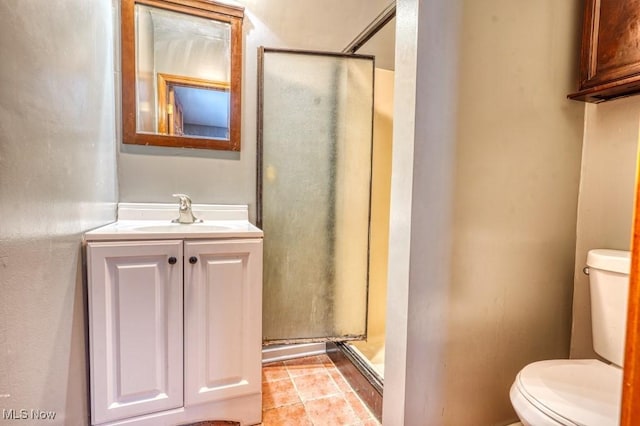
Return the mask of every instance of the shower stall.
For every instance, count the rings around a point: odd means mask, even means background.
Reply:
[[[331,356],[340,357],[370,384],[375,401],[369,403],[380,408],[384,375],[385,329],[393,112],[395,5],[391,5],[374,25],[369,26],[343,53],[299,51],[261,48],[259,55],[259,80],[257,212],[258,224],[264,231],[263,341],[266,345],[311,342],[332,342],[328,348]]]

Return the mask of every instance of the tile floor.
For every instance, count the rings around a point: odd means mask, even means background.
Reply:
[[[261,426],[379,426],[380,424],[355,393],[327,355],[314,356],[263,365],[263,422]]]

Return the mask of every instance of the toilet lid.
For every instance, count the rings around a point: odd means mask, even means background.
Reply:
[[[619,422],[622,387],[622,369],[609,365],[597,360],[552,360],[536,362],[528,365],[518,374],[516,382],[520,391],[527,400],[541,411],[560,423],[570,425],[603,426],[617,426]]]

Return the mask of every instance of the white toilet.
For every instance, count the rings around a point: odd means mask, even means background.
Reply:
[[[510,392],[511,403],[524,426],[578,425],[591,426],[615,426],[619,424],[622,383],[622,371],[627,308],[628,278],[630,266],[630,252],[614,250],[597,249],[589,251],[586,270],[589,276],[591,299],[592,327],[594,350],[608,362],[593,359],[585,360],[551,360],[536,362],[525,366],[518,374]]]

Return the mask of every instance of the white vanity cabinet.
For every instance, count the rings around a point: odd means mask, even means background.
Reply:
[[[87,241],[92,424],[174,425],[207,420],[235,420],[245,425],[259,423],[261,415],[261,356],[262,238],[203,239],[113,241]]]

